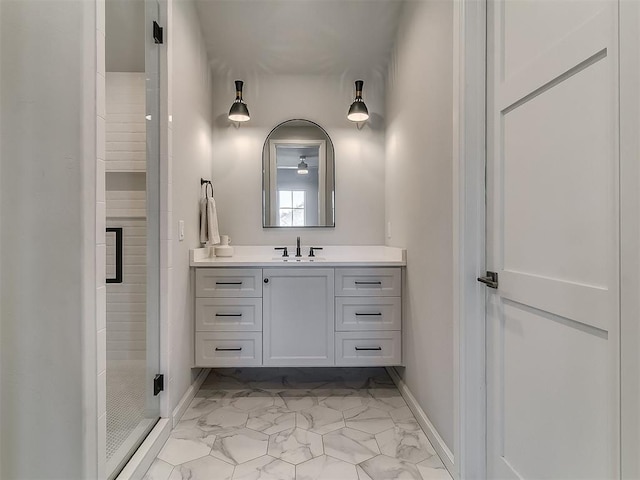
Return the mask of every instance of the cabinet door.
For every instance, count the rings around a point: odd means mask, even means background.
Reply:
[[[334,365],[334,269],[314,268],[274,268],[263,270],[264,279],[263,290],[263,364],[273,366],[321,366]]]

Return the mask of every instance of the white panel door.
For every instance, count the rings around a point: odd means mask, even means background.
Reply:
[[[488,289],[487,314],[487,479],[607,479],[619,477],[619,364],[619,203],[617,2],[610,0],[495,0],[488,3],[487,267],[499,274],[499,289]]]
[[[264,282],[263,293],[263,365],[268,366],[321,366],[334,365],[334,270],[325,268],[277,268],[263,269]]]

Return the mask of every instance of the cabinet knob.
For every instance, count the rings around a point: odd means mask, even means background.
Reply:
[[[270,283],[269,282],[269,279],[267,278],[266,278],[262,281],[266,284]]]

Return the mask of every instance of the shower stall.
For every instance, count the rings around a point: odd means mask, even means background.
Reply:
[[[159,262],[160,257],[159,224],[159,154],[160,150],[159,121],[160,102],[159,77],[160,42],[157,22],[160,8],[157,0],[106,0],[106,154],[107,295],[106,368],[106,469],[108,478],[115,478],[160,418],[159,391],[162,381],[159,372]]]

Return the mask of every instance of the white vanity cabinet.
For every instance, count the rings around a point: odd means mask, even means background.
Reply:
[[[401,268],[336,268],[336,288],[335,292],[336,318],[335,348],[336,354],[336,366],[369,366],[400,365],[402,360],[401,351]]]
[[[347,268],[334,265],[283,265],[251,267],[248,261],[241,267],[197,267],[195,274],[195,367],[284,366],[389,366],[402,364],[402,268],[397,266]]]
[[[250,268],[197,268],[196,272],[195,327],[195,365],[202,367],[260,366],[262,362],[262,270]]]
[[[334,366],[334,270],[325,268],[295,268],[267,268],[263,270],[264,283],[263,288],[263,365],[268,366]]]

